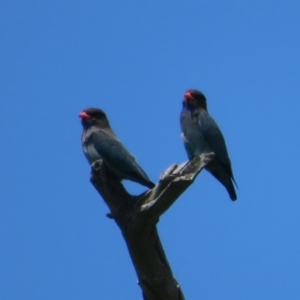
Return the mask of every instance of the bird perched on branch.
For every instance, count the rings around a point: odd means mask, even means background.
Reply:
[[[216,157],[205,167],[209,172],[224,185],[228,192],[231,200],[236,200],[237,198],[233,182],[236,184],[233,174],[231,165],[225,141],[220,129],[212,117],[208,114],[207,107],[206,98],[203,93],[197,90],[187,90],[184,96],[183,107],[180,117],[182,136],[186,151],[190,160],[203,153],[214,152]]]
[[[101,158],[113,174],[114,173],[120,180],[127,179],[139,183],[150,188],[154,188],[155,184],[151,182],[147,175],[138,164],[135,159],[124,146],[117,137],[111,128],[105,113],[101,109],[93,108],[89,108],[82,111],[79,116],[82,120],[81,122],[83,127],[82,142],[83,151],[90,165]]]

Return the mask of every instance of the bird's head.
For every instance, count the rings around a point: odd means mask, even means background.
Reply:
[[[191,89],[186,91],[184,96],[183,105],[191,109],[201,108],[202,109],[207,110],[207,107],[206,98],[203,93],[197,90],[196,90]]]
[[[89,109],[84,109],[79,115],[79,116],[82,120],[81,122],[83,127],[86,128],[96,125],[102,128],[105,128],[110,127],[109,124],[108,120],[105,113],[101,109],[95,108],[87,108]]]

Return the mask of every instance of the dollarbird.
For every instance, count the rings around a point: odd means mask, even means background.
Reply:
[[[231,164],[226,145],[225,140],[221,131],[217,124],[209,114],[207,108],[207,103],[206,98],[203,93],[197,90],[191,90],[186,91],[183,102],[183,106],[180,117],[180,121],[183,141],[188,157],[190,160],[203,153],[215,152],[215,158],[205,167],[215,178],[221,182],[228,192],[232,201],[237,200],[237,197],[233,183],[236,185],[233,174]]]
[[[87,159],[91,165],[97,160],[102,159],[111,172],[121,180],[126,179],[139,183],[149,188],[153,188],[155,185],[148,177],[136,161],[135,157],[130,154],[129,152],[117,137],[111,128],[106,115],[101,109],[95,108],[89,108],[83,110],[79,115],[83,127],[82,140],[81,138],[83,151]]]

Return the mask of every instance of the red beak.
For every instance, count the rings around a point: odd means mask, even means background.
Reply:
[[[185,93],[185,98],[188,100],[194,100],[194,97],[190,94],[192,93],[189,92]]]
[[[85,119],[90,119],[91,117],[85,112],[81,112],[79,115],[80,118]]]

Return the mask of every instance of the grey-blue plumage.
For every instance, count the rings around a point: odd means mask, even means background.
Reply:
[[[127,179],[141,184],[150,188],[154,188],[155,184],[151,182],[147,175],[138,164],[135,159],[124,146],[117,137],[111,128],[105,113],[101,110],[96,108],[90,108],[82,111],[79,115],[82,120],[83,131],[82,136],[82,147],[85,155],[90,164],[94,163],[97,160],[102,159],[111,171],[113,173],[122,180]]]
[[[221,131],[215,121],[209,114],[207,110],[206,98],[202,93],[196,90],[189,90],[185,93],[185,97],[183,103],[183,108],[180,117],[182,136],[189,159],[191,159],[203,153],[215,152],[215,158],[205,167],[210,173],[224,185],[228,192],[231,199],[236,200],[237,198],[233,183],[235,183],[232,170],[231,163],[224,138]]]

